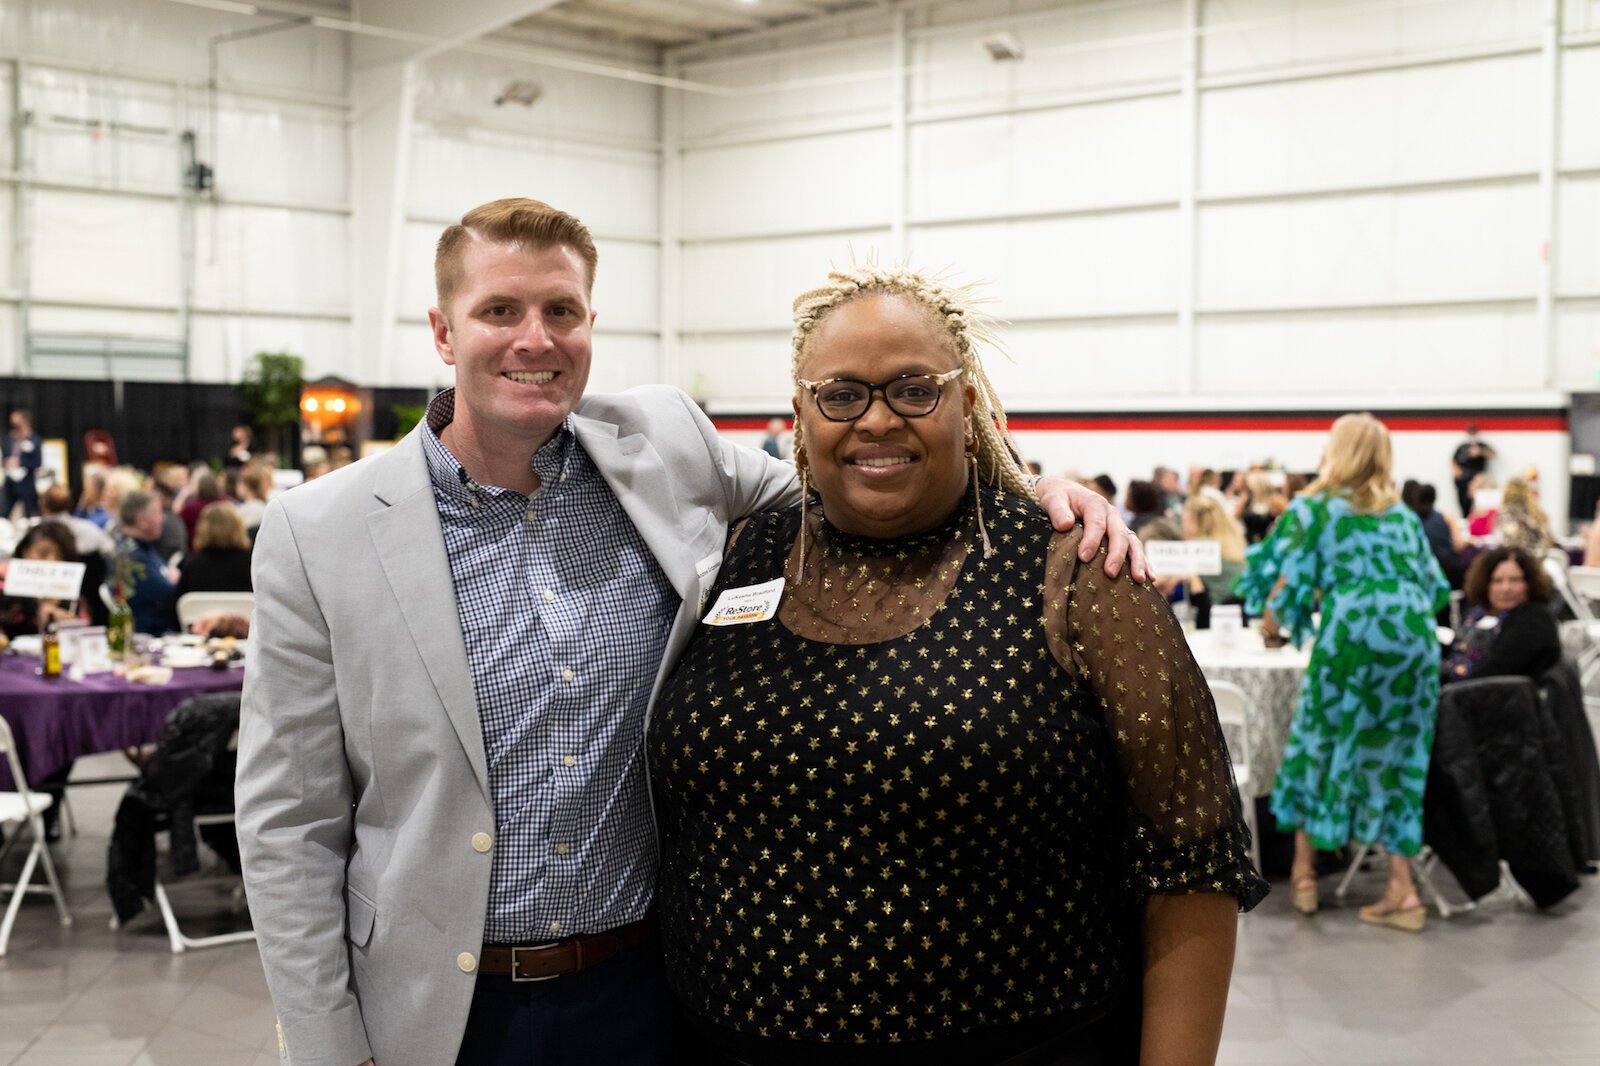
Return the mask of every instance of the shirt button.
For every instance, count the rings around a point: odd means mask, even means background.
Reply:
[[[474,972],[477,966],[477,961],[474,955],[469,952],[462,952],[458,956],[456,961],[459,969],[465,973],[470,973]]]
[[[573,671],[569,668],[567,668],[562,670],[562,679],[569,682],[573,680],[574,676]]]
[[[537,516],[535,510],[529,509],[524,516],[527,522],[532,523],[536,521]]]
[[[576,766],[576,758],[572,755],[567,755],[562,758],[563,766],[570,768]]]
[[[551,590],[544,590],[543,597],[547,602],[555,600],[555,593]]]
[[[570,848],[566,842],[558,842],[555,846],[555,853],[562,856],[568,855]]]
[[[552,921],[549,926],[550,933],[559,933],[561,929],[561,921]]]
[[[492,839],[488,833],[479,832],[473,835],[471,842],[473,849],[477,852],[482,853],[486,853],[490,851],[492,847]]]

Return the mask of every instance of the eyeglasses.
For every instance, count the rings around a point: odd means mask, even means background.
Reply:
[[[964,369],[959,367],[939,375],[906,374],[883,383],[872,383],[846,378],[833,378],[816,381],[799,380],[798,384],[810,391],[822,416],[833,421],[851,421],[861,417],[869,410],[874,392],[881,393],[890,410],[903,417],[921,417],[932,413],[937,407],[942,396],[942,386],[963,373]]]

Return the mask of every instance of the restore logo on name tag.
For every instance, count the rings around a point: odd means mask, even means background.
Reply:
[[[710,611],[702,620],[703,624],[715,626],[739,625],[765,621],[775,616],[781,597],[785,581],[782,577],[756,585],[724,590]]]

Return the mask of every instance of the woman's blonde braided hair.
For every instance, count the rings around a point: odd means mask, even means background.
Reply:
[[[979,359],[980,344],[1000,350],[993,319],[975,308],[976,300],[972,285],[953,286],[905,266],[885,267],[869,262],[830,271],[828,285],[801,294],[794,302],[791,375],[796,382],[811,337],[829,313],[857,298],[876,295],[900,295],[924,308],[947,331],[949,343],[965,372],[957,382],[973,384],[977,394],[972,418],[976,444],[976,467],[980,482],[1031,500],[1034,493],[1023,477],[1017,457],[1021,454],[1008,432],[1004,408]],[[802,452],[804,444],[796,423],[796,452]]]

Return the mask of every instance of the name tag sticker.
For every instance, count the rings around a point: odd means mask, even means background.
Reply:
[[[702,620],[703,624],[718,626],[749,624],[768,620],[776,615],[785,582],[781,577],[771,581],[755,585],[724,590],[710,611]]]

